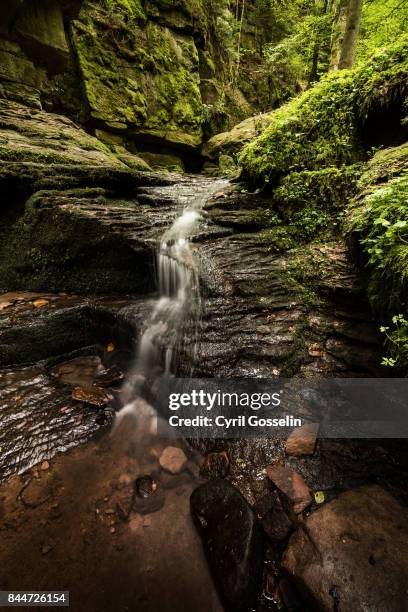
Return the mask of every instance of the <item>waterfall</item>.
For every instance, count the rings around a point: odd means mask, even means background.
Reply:
[[[117,424],[125,414],[131,413],[140,415],[141,401],[145,384],[151,386],[158,377],[164,373],[168,375],[180,372],[181,368],[184,375],[190,376],[197,358],[199,339],[199,327],[202,311],[198,264],[195,258],[190,239],[202,216],[201,211],[210,194],[225,186],[225,181],[212,181],[210,185],[201,183],[192,202],[182,210],[169,229],[165,231],[157,245],[156,259],[158,290],[158,295],[139,341],[134,365],[123,390],[123,398],[124,408],[117,414]]]

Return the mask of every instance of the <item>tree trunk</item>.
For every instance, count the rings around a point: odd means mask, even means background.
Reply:
[[[339,63],[339,69],[347,69],[352,67],[354,62],[357,41],[361,18],[363,0],[349,0],[347,15],[346,27],[344,37],[342,42]]]
[[[330,63],[330,70],[339,70],[339,65],[341,50],[345,33],[347,16],[347,10],[348,0],[337,0],[335,7],[331,40]]]

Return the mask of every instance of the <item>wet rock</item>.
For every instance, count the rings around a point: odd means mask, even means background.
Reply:
[[[161,488],[157,487],[155,491],[152,491],[148,498],[141,498],[137,496],[134,497],[132,507],[132,511],[136,512],[142,515],[151,514],[160,510],[164,507],[165,501],[165,497],[164,492]]]
[[[137,495],[141,498],[147,498],[151,496],[155,492],[157,488],[157,484],[152,477],[147,475],[137,479],[135,484]]]
[[[105,370],[97,374],[94,381],[96,385],[103,387],[107,387],[118,384],[123,381],[124,377],[124,373],[116,366],[112,366],[107,370]]]
[[[33,302],[33,306],[36,308],[42,308],[49,305],[49,301],[44,299],[38,299]]]
[[[264,531],[272,542],[279,542],[285,540],[290,534],[293,529],[293,525],[284,509],[278,493],[275,491],[264,496],[257,501],[254,506],[254,510],[261,522]]]
[[[160,484],[164,489],[169,490],[174,489],[180,486],[189,484],[191,481],[191,474],[189,470],[189,473],[185,471],[179,474],[172,474],[163,471],[160,475]]]
[[[408,545],[408,511],[388,493],[376,484],[345,492],[336,499],[323,506],[307,518],[305,527],[293,534],[283,559],[283,566],[294,579],[301,589],[315,600],[317,608],[325,611],[348,612],[378,611],[397,612],[407,609],[408,601],[406,586],[408,579],[408,559],[406,552]]]
[[[179,474],[185,467],[188,461],[186,456],[182,449],[176,447],[172,447],[170,446],[165,448],[160,457],[159,462],[162,468],[172,474]]]
[[[302,512],[305,508],[311,504],[312,500],[309,489],[301,475],[294,471],[290,468],[282,464],[278,464],[267,467],[267,474],[270,479],[275,485],[289,500],[293,507],[293,511],[297,514]]]
[[[293,456],[298,456],[311,455],[314,453],[316,444],[317,436],[319,428],[319,424],[315,423],[307,423],[302,426],[294,430],[289,436],[286,443],[286,454]]]
[[[237,489],[226,480],[212,480],[198,487],[191,495],[191,510],[202,539],[209,563],[228,610],[235,612],[243,611],[254,605],[262,584],[263,550],[262,533],[255,515]]]
[[[106,393],[102,388],[96,387],[90,387],[86,388],[82,387],[75,387],[72,392],[72,399],[77,401],[86,403],[97,407],[101,407],[105,406],[113,399],[111,395]]]
[[[200,475],[204,478],[208,479],[212,479],[225,478],[228,474],[230,466],[230,462],[228,454],[225,450],[224,452],[216,452],[207,454],[202,465],[200,469]]]
[[[101,368],[101,359],[95,355],[89,355],[91,356],[78,357],[63,363],[60,363],[51,370],[52,374],[58,377],[61,382],[70,385],[84,387],[86,388],[91,387],[99,368]]]

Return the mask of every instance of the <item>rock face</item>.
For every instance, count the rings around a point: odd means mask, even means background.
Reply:
[[[283,566],[300,587],[314,599],[320,610],[338,612],[354,611],[399,612],[407,608],[408,602],[406,587],[408,576],[408,562],[406,551],[408,545],[407,512],[392,496],[378,486],[367,486],[341,494],[339,498],[325,505],[308,517],[304,530],[298,530],[291,538],[283,560]]]
[[[197,488],[191,496],[191,509],[203,541],[205,550],[213,573],[228,609],[234,612],[242,612],[254,605],[260,589],[262,580],[263,548],[260,526],[253,512],[239,492],[227,480],[213,480]]]
[[[243,58],[238,83],[231,85],[231,69],[236,57],[227,49],[235,46],[235,17],[226,4],[219,7],[206,0],[183,0],[179,2],[127,0],[73,0],[9,0],[0,17],[0,96],[33,107],[61,112],[81,122],[94,131],[105,132],[116,139],[115,145],[136,152],[165,156],[154,165],[183,168],[183,161],[191,168],[197,167],[200,147],[204,139],[218,131],[227,129],[268,103],[268,88],[262,89],[243,76],[247,61]],[[242,34],[246,47],[253,50],[250,70],[264,61],[257,50],[271,37],[268,29],[252,23],[253,6],[244,19]]]

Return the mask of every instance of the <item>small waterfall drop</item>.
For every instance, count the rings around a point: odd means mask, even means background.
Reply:
[[[156,260],[158,289],[159,293],[138,344],[135,364],[128,378],[123,391],[124,408],[117,414],[117,424],[125,414],[138,412],[140,416],[140,399],[145,384],[152,385],[157,377],[163,374],[169,375],[182,370],[185,375],[191,375],[198,354],[199,336],[199,327],[202,311],[202,300],[200,292],[199,269],[190,240],[202,216],[202,208],[212,193],[225,186],[226,181],[211,181],[211,189],[198,189],[196,197],[185,207],[170,227],[163,234],[157,246]]]

